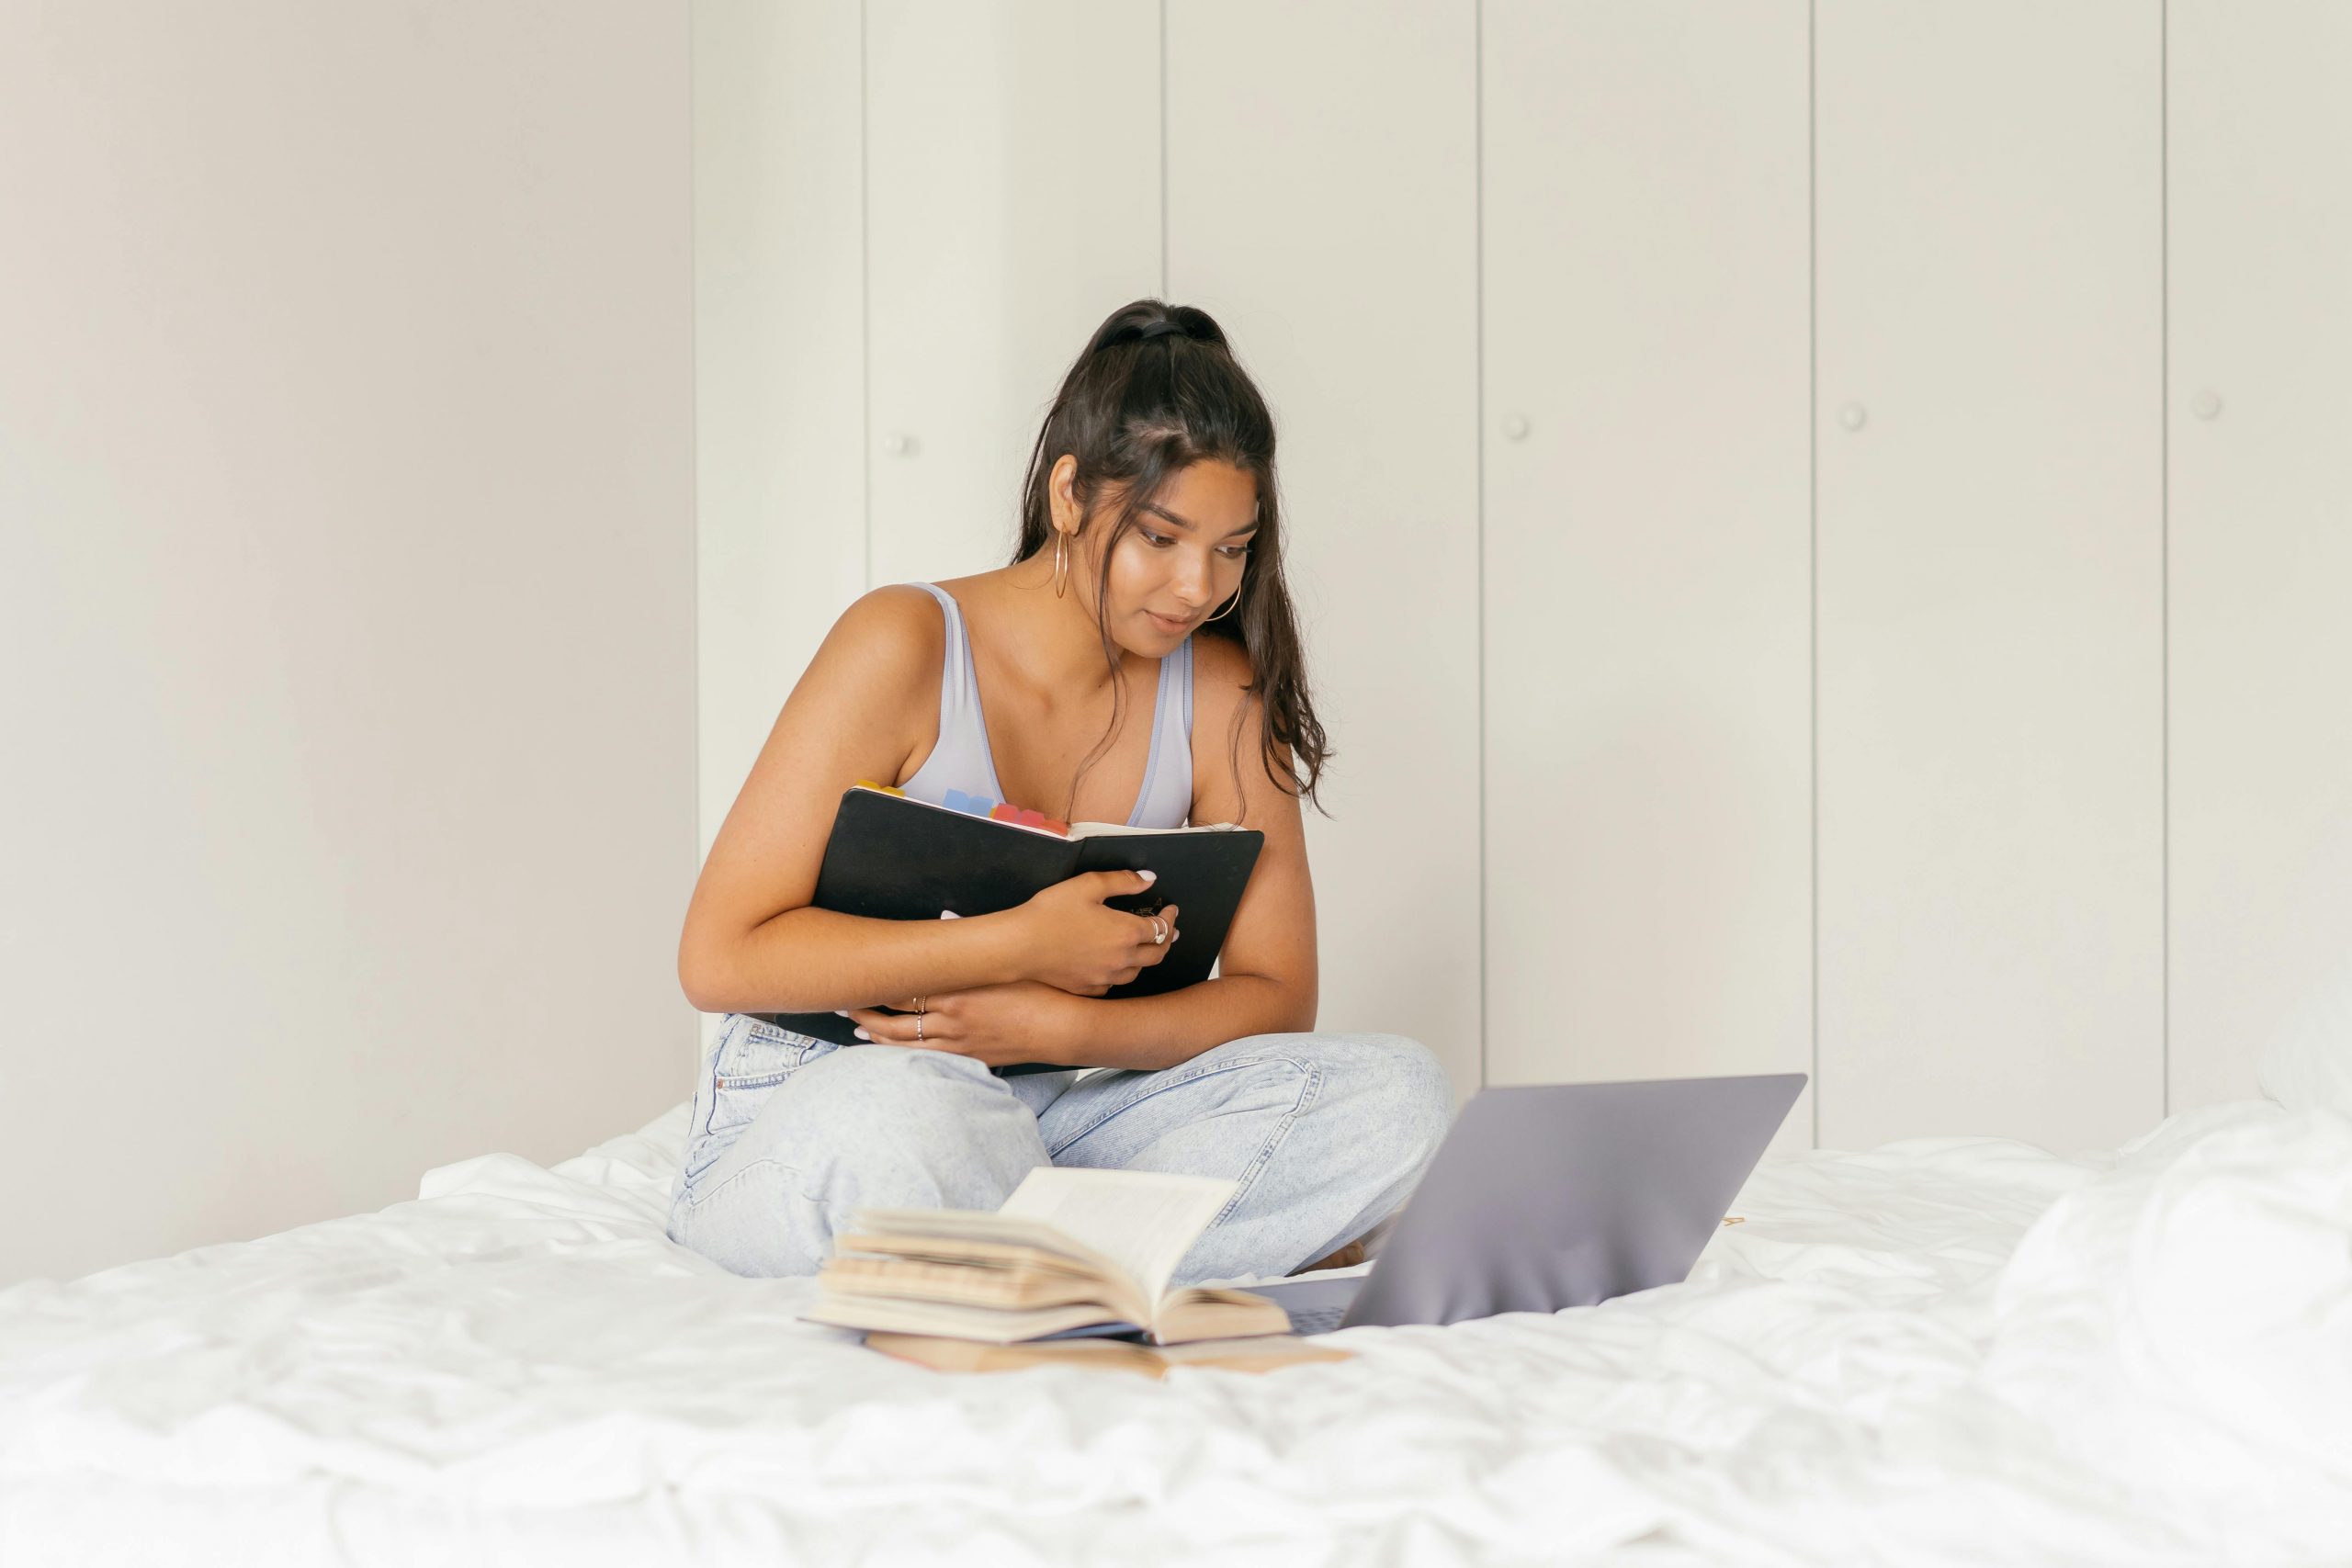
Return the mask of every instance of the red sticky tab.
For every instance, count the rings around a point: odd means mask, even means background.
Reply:
[[[1047,830],[1067,838],[1069,824],[1047,817],[1039,810],[1017,807],[1008,802],[999,804],[989,813],[991,818],[1026,827]]]

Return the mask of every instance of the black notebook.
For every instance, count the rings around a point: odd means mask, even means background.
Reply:
[[[945,911],[965,918],[1015,908],[1046,887],[1087,872],[1148,869],[1157,874],[1150,889],[1103,900],[1107,908],[1149,916],[1170,904],[1180,905],[1181,940],[1159,962],[1104,993],[1105,999],[1161,994],[1208,979],[1261,849],[1264,833],[1229,824],[1154,830],[1096,823],[1073,823],[1067,835],[1031,812],[1029,822],[983,816],[860,784],[842,794],[820,872],[812,906],[865,918],[938,920]],[[825,1012],[753,1014],[786,1030],[846,1045],[857,1045],[854,1020]],[[1026,1063],[996,1068],[1002,1075],[1065,1069],[1069,1064]]]

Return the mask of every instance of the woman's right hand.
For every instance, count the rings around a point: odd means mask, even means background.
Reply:
[[[1043,889],[1019,908],[1029,927],[1027,976],[1080,996],[1098,996],[1139,976],[1142,968],[1160,963],[1176,941],[1178,907],[1170,903],[1158,913],[1167,942],[1155,942],[1153,918],[1107,908],[1102,900],[1147,892],[1153,883],[1139,873],[1120,870],[1084,873]]]

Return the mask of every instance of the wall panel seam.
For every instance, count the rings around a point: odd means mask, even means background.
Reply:
[[[1160,282],[1159,294],[1163,301],[1170,299],[1169,215],[1170,197],[1168,56],[1169,52],[1167,0],[1159,0],[1159,237]]]
[[[1819,750],[1818,569],[1818,428],[1817,210],[1816,0],[1807,0],[1808,260],[1808,664],[1810,919],[1811,922],[1809,1022],[1812,1090],[1812,1144],[1817,1149],[1821,1144],[1820,987],[1820,881]]]
[[[1487,707],[1488,699],[1486,665],[1486,463],[1484,262],[1485,206],[1483,182],[1483,0],[1472,0],[1474,32],[1474,321],[1476,365],[1474,394],[1477,468],[1475,524],[1476,592],[1477,784],[1478,947],[1479,962],[1478,1005],[1479,1088],[1487,1087],[1488,1021],[1491,1009],[1487,987]]]
[[[2160,371],[2158,395],[2160,470],[2159,561],[2160,709],[2160,1113],[2171,1115],[2170,1024],[2172,924],[2169,907],[2171,818],[2169,787],[2170,727],[2169,660],[2169,159],[2168,138],[2169,105],[2168,33],[2169,0],[2159,3],[2159,323]]]
[[[870,141],[870,79],[867,58],[867,37],[870,24],[868,0],[858,0],[859,110],[858,178],[860,243],[859,282],[861,329],[861,471],[863,478],[862,509],[864,528],[864,589],[869,592],[874,586],[873,472],[872,403],[870,212],[871,201],[868,148]]]
[[[690,695],[693,705],[694,872],[699,874],[704,821],[701,793],[703,733],[701,651],[702,604],[700,490],[699,334],[700,296],[697,275],[701,254],[697,220],[700,208],[696,64],[697,28],[703,13],[697,8],[688,14],[686,62],[687,148],[686,168],[688,327],[687,427],[690,437],[688,473],[690,546]]]

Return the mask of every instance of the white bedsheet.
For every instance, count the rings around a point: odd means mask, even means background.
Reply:
[[[741,1280],[667,1243],[661,1228],[685,1108],[549,1170],[498,1154],[429,1172],[418,1201],[263,1239],[0,1292],[0,1564],[110,1562],[956,1562],[1450,1563],[1454,1562],[2220,1563],[2352,1561],[2352,1122],[2253,1100],[2176,1118],[2117,1154],[2069,1161],[2007,1140],[1937,1139],[1767,1160],[1687,1283],[1556,1314],[1338,1335],[1359,1359],[1261,1376],[1184,1369],[1161,1383],[1057,1369],[959,1378],[886,1360],[842,1332],[795,1322],[808,1282]]]

